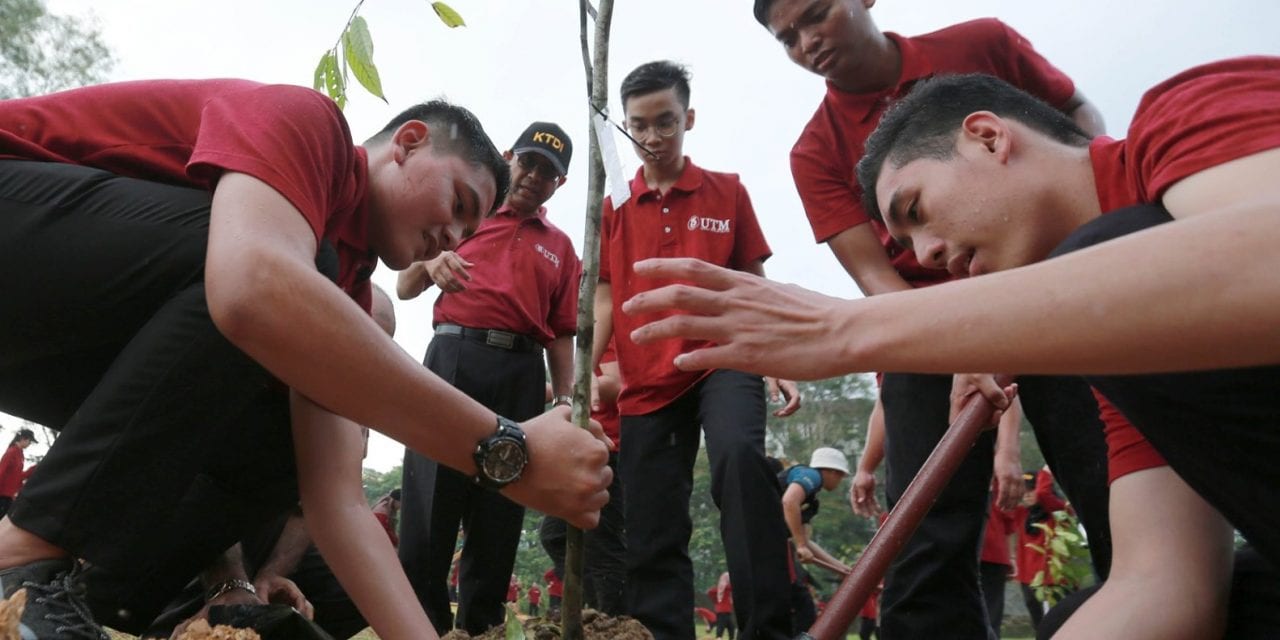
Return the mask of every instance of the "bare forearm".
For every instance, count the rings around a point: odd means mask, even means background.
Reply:
[[[841,304],[838,310],[847,369],[926,372],[1005,371],[1024,373],[1118,374],[1261,365],[1280,362],[1280,277],[1280,260],[1273,251],[1280,239],[1275,210],[1250,209],[1179,220],[1039,264],[916,291]],[[1230,251],[1205,252],[1205,247],[1231,247]]]
[[[883,415],[883,407],[878,398],[868,421],[868,430],[863,453],[858,462],[858,470],[874,474],[883,460],[884,452],[885,429]]]
[[[574,336],[561,336],[552,341],[547,350],[547,357],[550,374],[553,396],[571,395],[573,382]]]
[[[284,577],[291,575],[297,568],[311,541],[302,516],[295,514],[288,519],[269,557],[258,571],[259,575],[266,573]]]
[[[1020,437],[1021,423],[1023,414],[1019,400],[1015,398],[1009,408],[1005,410],[997,427],[996,446],[996,456],[1002,455],[1012,460],[1016,461],[1020,459]]]
[[[421,261],[412,264],[397,275],[397,296],[404,301],[415,298],[430,287],[433,283],[427,271],[425,262]]]
[[[308,254],[314,247],[299,247],[300,237],[315,242],[301,217],[281,195],[248,176],[225,175],[214,196],[206,274],[207,297],[214,322],[229,340],[287,385],[332,411],[378,430],[421,453],[466,474],[475,473],[470,453],[475,443],[494,430],[494,414],[432,374],[401,350],[351,299],[315,270]],[[246,227],[246,211],[271,219],[275,226]],[[448,424],[448,429],[429,427]]]
[[[241,545],[237,543],[229,548],[205,569],[200,576],[201,583],[206,589],[232,579],[245,580],[249,579],[244,566]]]
[[[357,425],[328,413],[305,398],[295,394],[292,403],[295,445],[298,462],[299,486],[309,530],[326,561],[346,591],[381,638],[405,638],[436,637],[401,568],[396,552],[366,503],[360,481],[360,438]]]
[[[600,361],[613,334],[613,310],[612,291],[610,283],[604,282],[598,282],[593,305],[595,323],[593,341],[592,366],[593,371]]]
[[[869,222],[844,230],[828,240],[827,244],[837,260],[854,281],[863,294],[868,296],[913,289],[894,268]]]

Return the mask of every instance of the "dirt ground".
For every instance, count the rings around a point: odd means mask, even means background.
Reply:
[[[653,635],[637,621],[629,617],[611,617],[593,610],[587,609],[582,612],[585,640],[653,640]],[[538,617],[523,620],[526,637],[530,640],[558,640],[561,636],[561,629],[557,621]],[[487,633],[474,637],[462,630],[455,630],[443,636],[442,640],[505,640],[506,636],[503,628],[496,627]]]

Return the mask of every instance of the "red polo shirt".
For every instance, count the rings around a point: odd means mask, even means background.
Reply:
[[[990,502],[989,512],[982,545],[980,557],[981,562],[1011,566],[1009,541],[1008,536],[1013,533],[1016,525],[1013,512],[1001,510],[993,498]]]
[[[841,231],[870,221],[896,270],[913,286],[926,286],[951,279],[947,271],[921,267],[914,254],[899,247],[880,223],[871,220],[863,209],[854,166],[863,155],[866,140],[891,102],[909,92],[916,81],[935,74],[986,73],[999,77],[1059,108],[1067,104],[1076,91],[1071,80],[1036,52],[1028,41],[1015,31],[996,19],[983,19],[962,23],[928,34],[908,38],[892,33],[886,33],[902,54],[900,79],[891,87],[877,93],[859,94],[844,92],[828,82],[826,95],[791,151],[792,175],[817,242],[825,242]]]
[[[223,172],[242,172],[263,181],[286,198],[303,215],[319,241],[327,241],[338,251],[340,268],[338,284],[368,311],[371,303],[370,276],[377,263],[367,243],[367,155],[353,144],[347,123],[332,100],[307,88],[224,79],[187,81],[161,80],[106,84],[47,95],[0,102],[0,159],[21,159],[84,165],[124,176],[212,191]]]
[[[544,574],[544,579],[548,586],[547,594],[551,597],[561,597],[563,594],[563,582],[555,573],[554,568],[550,568]]]
[[[674,282],[634,276],[633,266],[636,261],[656,257],[690,257],[738,270],[771,255],[747,193],[737,175],[703,170],[686,157],[684,172],[665,196],[647,186],[641,167],[630,185],[632,196],[616,211],[608,197],[603,206],[599,280],[612,285],[614,338],[623,385],[619,400],[620,415],[642,415],[656,411],[679,397],[709,372],[685,372],[676,369],[672,363],[677,354],[708,346],[709,342],[696,340],[668,340],[639,347],[629,336],[637,327],[673,313],[632,316],[620,311],[621,304],[636,294]]]
[[[573,335],[576,331],[576,307],[581,264],[571,241],[566,234],[547,220],[545,208],[540,208],[535,216],[521,217],[505,203],[497,212],[483,220],[476,232],[460,244],[456,253],[475,265],[468,270],[472,280],[464,281],[466,289],[458,292],[441,294],[435,304],[434,323],[451,323],[474,328],[503,330],[532,337],[545,345],[557,337]]]
[[[1100,207],[1104,213],[1139,204],[1158,203],[1167,189],[1184,178],[1217,165],[1280,146],[1280,58],[1259,56],[1225,60],[1189,69],[1150,89],[1139,103],[1125,140],[1101,137],[1091,142],[1090,151]],[[1102,395],[1096,393],[1107,432],[1110,481],[1141,469],[1165,465],[1165,461],[1144,438]]]
[[[0,458],[0,496],[14,498],[25,481],[35,469],[34,465],[24,472],[24,450],[16,444],[11,444]]]

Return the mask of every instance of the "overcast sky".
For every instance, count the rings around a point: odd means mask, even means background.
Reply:
[[[699,112],[696,126],[686,138],[686,152],[704,167],[741,174],[775,255],[765,266],[771,277],[848,298],[860,294],[824,246],[815,245],[790,177],[788,151],[825,92],[823,81],[791,63],[771,36],[754,21],[749,0],[616,0],[611,42],[610,107],[620,116],[616,87],[628,71],[644,61],[667,58],[687,64],[692,73],[692,106]],[[359,12],[368,20],[388,105],[356,89],[346,111],[357,141],[373,133],[405,106],[442,95],[475,111],[500,148],[507,148],[529,121],[548,120],[559,122],[578,146],[567,183],[548,204],[551,218],[581,247],[585,201],[587,125],[586,91],[579,46],[577,3],[573,0],[449,0],[469,26],[450,31],[436,18],[427,0],[368,0]],[[882,0],[871,11],[880,28],[912,36],[973,18],[998,17],[1015,28],[1076,81],[1078,88],[1103,111],[1109,134],[1122,138],[1132,112],[1145,88],[1189,66],[1225,57],[1249,54],[1280,54],[1280,3],[1273,0],[1186,1],[1182,0],[917,0],[913,2]],[[318,59],[336,40],[356,0],[46,0],[53,12],[97,16],[107,43],[119,59],[111,79],[242,77],[261,81],[309,85]],[[430,337],[432,295],[397,303],[399,344],[420,361]],[[383,471],[399,463],[403,447],[378,436],[365,464]],[[373,277],[383,287],[394,291],[395,273],[383,267]],[[628,146],[619,145],[627,175],[640,164]],[[16,422],[5,419],[6,438]]]

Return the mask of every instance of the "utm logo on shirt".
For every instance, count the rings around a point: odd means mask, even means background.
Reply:
[[[714,233],[725,234],[730,233],[730,220],[726,219],[717,219],[705,217],[700,217],[695,215],[690,217],[688,223],[688,229],[691,231],[706,231]]]
[[[554,254],[548,250],[539,243],[535,245],[535,250],[554,265],[558,270],[561,262],[560,257]]]

